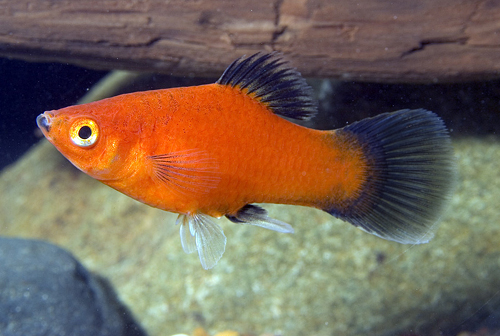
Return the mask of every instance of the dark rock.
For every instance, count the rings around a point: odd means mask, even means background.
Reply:
[[[0,334],[8,336],[19,335],[27,336],[44,335],[144,335],[142,331],[132,320],[131,316],[115,299],[110,287],[94,276],[81,265],[69,252],[43,241],[8,238],[0,238]]]

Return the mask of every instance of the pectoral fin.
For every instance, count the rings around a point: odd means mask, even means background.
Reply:
[[[149,158],[152,164],[153,174],[156,180],[170,188],[173,191],[184,194],[187,193],[204,193],[217,186],[220,178],[217,162],[203,151],[195,150],[188,150],[183,151],[151,156]]]

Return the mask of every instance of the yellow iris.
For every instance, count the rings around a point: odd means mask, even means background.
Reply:
[[[87,147],[91,146],[95,144],[98,138],[99,134],[99,129],[96,122],[90,119],[82,119],[76,121],[71,127],[70,131],[70,135],[72,142],[76,145],[80,147]]]

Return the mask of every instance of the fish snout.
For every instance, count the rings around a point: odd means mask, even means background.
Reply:
[[[50,114],[49,114],[46,112],[41,114],[37,117],[36,122],[38,126],[44,133],[48,133],[50,131],[51,123],[51,119]]]

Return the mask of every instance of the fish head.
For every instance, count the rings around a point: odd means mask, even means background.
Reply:
[[[47,111],[39,115],[36,121],[43,134],[72,164],[85,173],[98,180],[117,180],[124,177],[130,169],[131,162],[137,160],[137,156],[134,150],[137,146],[139,139],[138,135],[140,127],[137,122],[137,118],[132,117],[125,110],[124,104],[112,99],[113,98],[92,103],[72,106],[57,110]]]

